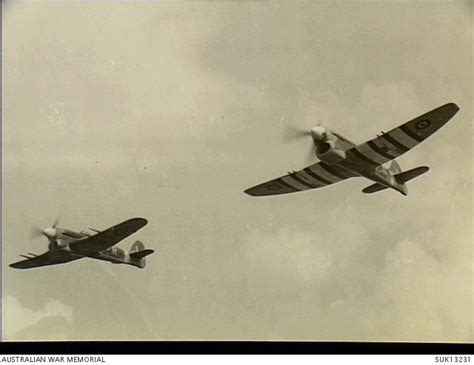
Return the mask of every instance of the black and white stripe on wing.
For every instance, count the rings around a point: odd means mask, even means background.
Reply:
[[[281,176],[280,180],[291,186],[295,188],[299,191],[307,190],[311,188],[311,187],[304,183],[302,183],[300,182],[291,175],[287,175],[282,177]]]
[[[418,135],[412,131],[411,131],[409,127],[405,124],[400,127],[399,128],[405,133],[413,139],[419,142],[419,143],[425,140],[424,139],[422,136]]]
[[[322,178],[311,172],[305,171],[309,168],[306,168],[306,169],[298,171],[298,173],[299,177],[303,178],[309,183],[310,183],[316,187],[316,188],[325,186],[329,184],[331,184],[332,183]]]
[[[398,140],[393,137],[392,135],[388,134],[383,134],[383,135],[379,137],[379,138],[383,139],[389,143],[395,148],[393,149],[399,153],[397,154],[401,154],[406,152],[410,149]]]
[[[283,178],[279,178],[277,181],[280,185],[284,186],[294,192],[300,191],[305,189],[299,189],[283,180]],[[273,190],[274,190],[275,184],[273,184],[269,186],[268,189]]]
[[[378,164],[382,164],[386,162],[392,158],[388,159],[387,158],[387,157],[375,152],[374,151],[367,143],[365,143],[356,147],[357,151],[363,155],[367,158]]]
[[[322,167],[320,162],[312,165],[307,168],[308,169],[316,175],[320,177],[324,180],[328,182],[328,184],[334,183],[342,180],[344,179],[331,173],[327,170]]]
[[[357,148],[353,148],[346,153],[348,153],[357,159],[365,165],[369,165],[373,167],[376,167],[380,165],[380,164],[372,160],[372,159],[365,155],[360,152]]]
[[[386,162],[396,158],[398,154],[393,153],[393,155],[390,153],[388,147],[384,145],[378,145],[377,140],[371,140],[366,143],[374,152],[381,156],[382,156],[388,160]]]
[[[340,178],[342,180],[354,176],[346,170],[336,165],[331,165],[331,166],[323,162],[319,163],[319,165],[331,174],[335,176]]]
[[[325,185],[328,185],[332,183],[331,181],[327,180],[321,176],[320,176],[308,167],[302,170],[314,179]]]
[[[317,188],[321,186],[321,183],[317,182],[313,183],[313,179],[307,178],[305,174],[300,171],[296,172],[289,175],[292,179],[296,180],[298,183],[307,187],[307,189],[312,189]]]
[[[398,141],[399,141],[410,149],[419,144],[419,143],[420,142],[413,138],[405,132],[400,128],[396,128],[389,133],[390,136]]]

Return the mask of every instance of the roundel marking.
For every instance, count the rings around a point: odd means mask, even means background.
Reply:
[[[416,123],[415,127],[417,130],[421,130],[426,128],[431,125],[431,121],[426,119],[424,120],[422,120]]]
[[[280,186],[275,184],[270,184],[272,185],[268,185],[267,188],[269,190],[276,191],[274,190],[279,190],[281,187]]]

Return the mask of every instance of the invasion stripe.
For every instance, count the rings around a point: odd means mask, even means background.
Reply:
[[[299,177],[303,178],[309,183],[314,184],[316,189],[320,187],[328,185],[327,184],[322,182],[322,181],[316,179],[310,175],[305,171],[304,170],[300,170],[299,172],[298,170]]]
[[[309,175],[315,179],[318,180],[327,185],[331,184],[333,183],[321,177],[315,173],[308,167],[303,170]]]
[[[420,143],[419,142],[409,136],[399,128],[396,128],[390,132],[391,137],[396,139],[408,147],[412,148]]]
[[[320,163],[319,165],[333,175],[340,178],[341,179],[345,179],[351,176],[345,175],[335,169],[324,163]]]
[[[357,146],[357,150],[363,154],[363,155],[368,156],[375,162],[381,164],[387,162],[387,158],[376,153],[365,143],[362,144]]]
[[[310,171],[312,171],[318,175],[331,182],[332,183],[339,182],[341,179],[338,177],[330,173],[320,166],[321,162],[320,163],[314,164],[308,167],[312,170]]]
[[[384,151],[379,147],[371,140],[372,141],[368,141],[367,144],[372,150],[382,156],[383,156],[388,159],[391,160],[395,158],[396,158],[396,156],[392,156],[388,153]]]
[[[408,150],[411,149],[407,147],[401,143],[396,140],[388,134],[384,134],[380,137],[384,138],[393,145],[398,148],[404,152],[410,151]]]
[[[294,192],[298,191],[302,191],[301,190],[291,185],[280,178],[279,180],[278,178],[278,182],[294,191]]]
[[[412,131],[405,125],[402,126],[398,128],[400,128],[400,129],[412,138],[419,142],[425,141],[424,140],[424,138],[418,135]]]
[[[301,184],[296,180],[291,178],[290,175],[287,175],[280,178],[280,179],[290,185],[293,186],[299,190],[307,190],[308,188],[305,184]]]
[[[310,189],[316,188],[317,187],[313,185],[303,179],[295,174],[290,174],[289,176],[302,185],[303,185],[309,188]]]
[[[355,148],[354,148],[349,151],[350,152],[355,156],[361,160],[375,167],[378,166],[379,166],[379,164],[373,161],[361,153]]]

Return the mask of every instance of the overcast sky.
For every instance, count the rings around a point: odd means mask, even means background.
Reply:
[[[473,341],[472,248],[472,112],[471,5],[467,2],[441,3],[298,3],[225,3],[69,4],[3,4],[3,338],[8,340],[165,339],[248,339],[422,341]],[[392,190],[367,196],[360,191],[372,182],[359,178],[314,191],[258,199],[243,194],[244,189],[306,166],[310,140],[285,143],[286,126],[312,127],[320,121],[358,144],[447,102],[456,102],[462,108],[452,121],[421,145],[398,159],[404,170],[427,164],[431,171],[408,184],[408,198]],[[21,271],[6,266],[27,252],[42,253],[47,249],[46,238],[30,238],[32,226],[49,227],[59,214],[60,226],[79,231],[89,227],[104,229],[132,217],[146,217],[150,223],[119,246],[128,249],[136,238],[155,250],[145,270],[86,259],[64,265]]]

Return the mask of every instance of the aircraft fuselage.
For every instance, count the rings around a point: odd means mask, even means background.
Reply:
[[[348,160],[340,162],[339,166],[348,170],[360,176],[365,177],[386,187],[391,188],[399,192],[404,195],[407,195],[407,189],[406,184],[398,181],[389,169],[381,165],[371,167],[361,166],[359,162],[359,164],[352,163]]]
[[[91,237],[83,232],[79,233],[61,228],[57,228],[56,237],[49,242],[51,242],[49,255],[53,257],[58,256],[69,255],[77,259],[87,257],[107,261],[114,264],[126,264],[138,267],[142,265],[141,260],[132,257],[124,250],[114,246],[106,250],[101,251],[97,253],[86,254],[82,252],[75,252],[70,243],[79,241]]]
[[[404,195],[407,195],[407,187],[403,182],[399,182],[391,171],[387,168],[379,164],[377,164],[372,161],[366,161],[359,156],[348,154],[344,154],[344,158],[341,159],[336,163],[328,161],[324,161],[324,157],[317,154],[318,158],[330,165],[334,164],[358,176],[367,178],[388,188],[391,188],[399,192]],[[329,132],[330,136],[329,138],[333,140],[335,148],[342,151],[354,146],[354,144],[342,136],[342,135]]]

